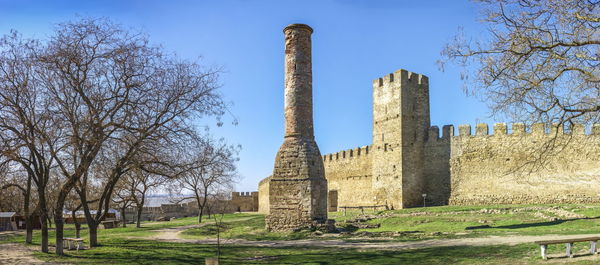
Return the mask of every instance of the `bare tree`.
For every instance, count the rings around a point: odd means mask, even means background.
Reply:
[[[132,166],[139,153],[144,153],[146,147],[165,139],[189,133],[194,130],[190,124],[193,119],[208,115],[222,115],[224,105],[217,91],[218,71],[204,68],[197,63],[180,60],[156,47],[151,47],[144,34],[132,34],[106,20],[85,19],[58,25],[50,40],[42,45],[35,41],[24,43],[17,38],[5,37],[3,58],[5,71],[0,79],[3,89],[16,92],[2,98],[13,106],[18,110],[4,108],[4,112],[21,111],[23,103],[29,108],[22,111],[27,114],[25,121],[20,121],[20,116],[10,113],[1,117],[10,117],[2,128],[7,140],[16,139],[14,146],[22,146],[29,151],[20,157],[28,158],[31,153],[36,159],[33,163],[43,163],[42,172],[33,172],[44,177],[38,189],[41,205],[45,207],[44,195],[51,168],[56,167],[57,181],[53,182],[57,189],[53,210],[56,227],[56,254],[63,255],[63,210],[68,195],[77,185],[90,230],[90,245],[96,245],[94,224],[101,222],[108,210],[116,183]],[[87,187],[91,182],[89,178],[102,179],[96,214],[92,218],[87,203]],[[90,171],[98,162],[99,154],[111,152],[110,166],[105,167],[102,176]],[[18,120],[21,127],[10,127],[14,120]],[[25,69],[12,69],[23,64]],[[22,132],[31,133],[21,137]]]
[[[228,145],[223,141],[216,142],[208,138],[198,142],[189,151],[192,164],[189,170],[180,176],[177,180],[178,186],[182,192],[191,192],[198,206],[198,222],[201,223],[204,212],[212,199],[224,189],[229,189],[234,181],[236,171],[235,162],[237,160],[236,155],[239,149]]]
[[[127,223],[126,214],[126,209],[133,205],[133,199],[131,198],[131,194],[129,189],[127,185],[121,179],[116,185],[113,192],[112,202],[119,210],[121,217],[121,222],[122,227],[126,227]]]
[[[0,187],[0,210],[12,210],[20,213],[25,217],[26,227],[26,232],[25,243],[32,244],[33,229],[32,225],[33,219],[37,212],[39,212],[39,204],[36,204],[33,195],[35,195],[35,191],[32,186],[32,175],[23,172],[22,168],[10,160],[6,160],[0,163],[0,183],[4,183]],[[22,195],[22,201],[18,200]],[[12,166],[13,170],[9,170]]]
[[[545,1],[531,0],[478,0],[483,16],[483,21],[488,27],[488,34],[484,40],[473,40],[460,34],[446,46],[442,53],[444,59],[440,61],[442,70],[445,62],[451,61],[465,68],[463,74],[467,92],[482,96],[488,102],[494,115],[500,116],[507,115],[515,120],[562,124],[575,122],[588,123],[599,123],[600,116],[600,0],[549,0]]]
[[[42,241],[41,248],[42,252],[48,252],[48,218],[47,187],[50,177],[50,173],[54,160],[51,155],[48,143],[53,144],[60,134],[53,126],[47,107],[48,101],[42,88],[40,88],[38,80],[34,78],[36,74],[35,59],[41,48],[39,42],[23,39],[16,31],[0,39],[0,92],[0,144],[0,151],[3,157],[15,162],[27,172],[28,182],[33,181],[37,190],[40,218],[42,229]]]
[[[164,184],[167,180],[167,178],[163,176],[154,174],[145,170],[138,168],[131,171],[127,174],[123,180],[129,188],[129,195],[133,202],[136,208],[136,227],[139,228],[141,227],[141,219],[143,211],[146,201],[146,197],[149,192],[155,189]]]
[[[228,190],[224,190],[221,192],[214,194],[214,199],[219,202],[214,205],[213,210],[214,210],[213,217],[215,224],[217,240],[217,261],[221,260],[220,259],[221,251],[221,233],[220,228],[223,227],[223,219],[224,215],[230,207],[229,202],[231,201],[227,199],[228,194],[230,194],[232,190],[230,189]]]
[[[73,220],[75,226],[76,234],[76,238],[80,238],[81,224],[80,224],[78,219],[77,212],[81,209],[82,205],[76,193],[72,191],[67,198],[65,202],[65,209],[69,211],[71,213],[71,217]]]

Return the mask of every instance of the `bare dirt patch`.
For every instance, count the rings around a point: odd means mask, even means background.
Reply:
[[[19,243],[9,243],[7,244],[0,244],[0,264],[13,264],[17,265],[42,264],[60,264],[58,263],[50,263],[42,261],[34,257],[32,253],[40,247],[29,247]]]

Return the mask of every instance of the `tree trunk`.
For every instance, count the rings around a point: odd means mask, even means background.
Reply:
[[[55,223],[55,238],[56,242],[55,244],[56,248],[55,253],[58,255],[64,255],[63,243],[64,231],[64,220],[62,214],[62,207],[58,207],[55,211],[54,217]]]
[[[143,207],[139,206],[137,206],[137,218],[136,227],[139,228],[141,227],[141,217],[143,209]]]
[[[46,199],[45,194],[45,190],[41,189],[38,188],[38,193],[40,209],[40,216],[39,216],[41,224],[41,250],[44,254],[49,252],[48,247],[48,221],[47,223],[48,217],[47,219],[48,212]]]
[[[122,207],[121,210],[122,227],[124,228],[126,227],[127,219],[126,221],[125,211],[126,211],[125,207]]]
[[[204,205],[200,205],[199,203],[198,212],[198,223],[201,223],[202,221],[203,216],[204,212]]]
[[[98,246],[97,234],[98,224],[97,224],[94,222],[88,222],[89,240],[90,247],[94,247]]]
[[[28,174],[27,186],[26,189],[24,201],[24,213],[27,233],[25,241],[26,244],[31,244],[32,242],[32,231],[31,222],[30,203],[31,188],[32,182],[32,175]]]
[[[91,211],[87,202],[86,190],[84,189],[77,191],[82,202],[81,206],[85,215],[88,228],[89,244],[90,248],[98,246],[97,235],[97,230],[98,224],[102,221],[97,219],[100,212],[99,209],[96,211],[96,215],[92,217]]]
[[[43,253],[47,253],[49,252],[48,245],[48,226],[47,219],[44,213],[42,213],[40,217],[41,227],[41,236],[42,234],[41,243],[41,250]]]
[[[202,202],[200,201],[200,197],[197,191],[196,193],[196,198],[198,205],[198,222],[200,223],[202,222],[202,218],[204,213],[204,209],[206,205],[206,202],[207,200],[205,195]]]
[[[71,188],[66,189],[63,187],[57,198],[54,211],[55,229],[55,238],[56,242],[55,243],[56,249],[55,253],[58,255],[64,255],[63,243],[64,233],[64,221],[63,214],[66,197],[69,192]]]
[[[26,243],[28,244],[32,244],[33,226],[33,214],[29,214],[31,215],[26,216]]]
[[[75,225],[76,231],[76,238],[80,238],[80,235],[81,225],[78,220],[76,215],[76,211],[72,211],[72,217]]]

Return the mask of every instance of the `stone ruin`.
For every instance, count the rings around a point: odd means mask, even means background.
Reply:
[[[285,40],[285,128],[284,141],[276,156],[273,174],[269,181],[269,203],[270,213],[266,218],[266,226],[269,231],[292,231],[304,228],[314,228],[328,223],[327,218],[327,181],[324,175],[324,166],[320,152],[314,138],[312,104],[312,81],[311,36],[313,30],[308,25],[300,24],[292,24],[284,28]]]

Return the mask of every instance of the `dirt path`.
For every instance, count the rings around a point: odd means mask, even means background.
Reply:
[[[194,228],[201,227],[208,224],[213,224],[211,223],[205,223],[201,224],[197,224],[177,227],[176,227],[160,229],[155,231],[159,233],[158,234],[151,236],[150,239],[156,240],[167,241],[171,241],[184,240],[179,237],[179,233],[180,233],[188,229]]]
[[[42,264],[58,264],[56,263],[48,263],[35,258],[32,254],[35,251],[40,247],[28,247],[22,244],[18,243],[9,243],[7,244],[0,244],[0,264],[13,264],[17,265]]]
[[[168,241],[181,242],[177,240],[184,240],[179,237],[179,233],[180,233],[188,229],[200,227],[211,224],[215,223],[211,221],[212,222],[207,222],[200,224],[196,224],[184,226],[175,227],[167,228],[156,230],[158,234],[148,237],[149,239],[156,240]],[[238,218],[230,221],[242,221],[251,219],[253,217],[248,217],[244,218]],[[185,241],[180,241],[183,242]]]
[[[589,234],[585,235],[554,235],[532,236],[493,236],[477,238],[445,239],[437,239],[407,242],[351,242],[340,240],[317,240],[313,239],[299,240],[284,240],[254,241],[239,239],[222,239],[221,244],[228,244],[248,246],[290,247],[299,246],[322,247],[350,248],[361,249],[383,249],[392,250],[414,249],[435,247],[464,246],[507,245],[515,245],[525,243],[531,243],[535,241],[542,240],[562,239],[563,238],[600,236],[600,234]],[[172,228],[161,233],[153,237],[152,239],[161,241],[187,243],[204,244],[216,244],[216,239],[205,239],[201,240],[187,239],[183,239],[178,236],[180,232],[193,227],[199,227],[199,225]]]

